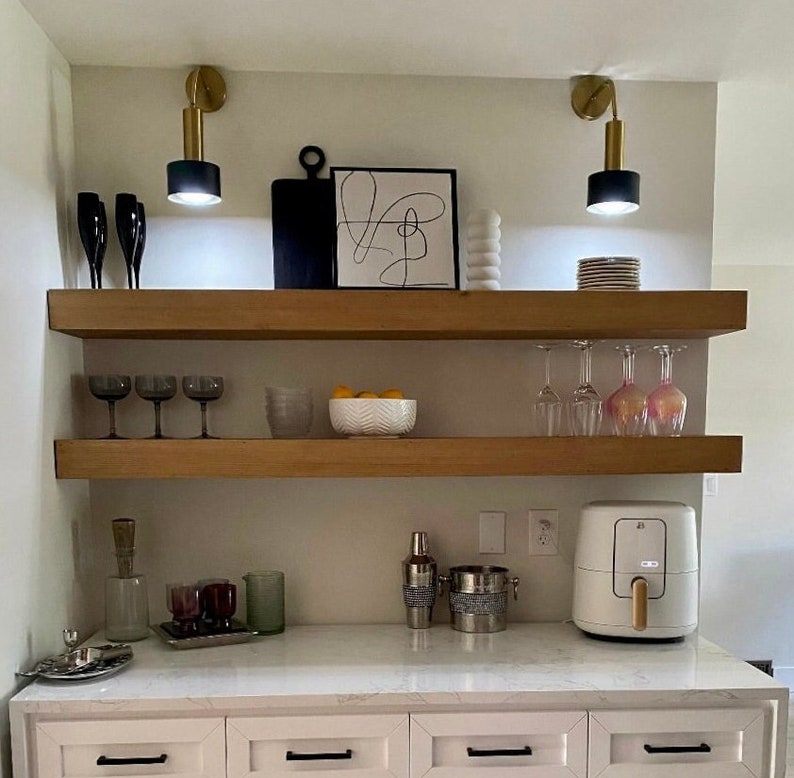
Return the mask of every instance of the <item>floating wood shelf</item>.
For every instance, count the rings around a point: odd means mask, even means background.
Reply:
[[[273,440],[269,439],[189,440],[59,440],[55,444],[57,478],[122,479],[191,478],[352,477],[489,476],[516,476],[715,473],[741,471],[742,437],[727,436],[697,436],[673,438],[623,438],[606,436],[591,438],[565,437],[542,438],[524,437],[506,438],[480,437],[470,438],[342,439]]]
[[[656,340],[706,338],[746,328],[747,293],[743,291],[582,291],[503,291],[499,292],[340,290],[319,291],[311,290],[112,290],[49,290],[48,297],[50,329],[83,338],[198,339],[264,340],[269,339],[494,339],[647,338]]]

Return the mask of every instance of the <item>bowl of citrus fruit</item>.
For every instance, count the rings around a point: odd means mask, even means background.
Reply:
[[[366,390],[357,392],[345,385],[337,385],[334,389],[329,404],[329,414],[332,427],[337,433],[350,437],[368,437],[395,438],[408,433],[413,429],[416,419],[417,400],[405,398],[401,390],[394,388],[387,389],[379,393]]]

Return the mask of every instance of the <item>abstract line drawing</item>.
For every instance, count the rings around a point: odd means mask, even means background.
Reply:
[[[344,288],[456,289],[459,285],[455,170],[445,169],[334,168],[330,171],[334,182],[336,223],[335,258],[337,287]]]

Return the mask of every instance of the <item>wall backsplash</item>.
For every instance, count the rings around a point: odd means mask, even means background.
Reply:
[[[602,166],[603,129],[576,119],[568,105],[568,82],[509,80],[226,73],[230,101],[206,126],[205,156],[222,167],[224,202],[217,210],[188,213],[165,200],[165,163],[179,152],[184,76],[182,71],[76,68],[73,75],[78,188],[99,191],[107,203],[115,192],[132,191],[146,203],[149,231],[142,272],[143,287],[272,287],[268,186],[273,178],[301,176],[296,154],[306,142],[323,146],[331,164],[456,167],[461,225],[472,208],[493,206],[502,216],[502,287],[517,289],[574,288],[576,258],[598,253],[640,255],[644,289],[709,288],[716,92],[713,84],[621,83],[621,112],[628,125],[627,164],[643,175],[642,208],[637,214],[610,222],[584,211],[586,176]],[[514,620],[560,620],[570,616],[571,570],[578,512],[582,502],[602,498],[677,499],[700,508],[700,476],[654,477],[406,479],[91,482],[92,523],[98,548],[107,550],[107,570],[111,570],[110,518],[129,514],[139,521],[139,568],[149,575],[152,617],[165,619],[164,586],[167,580],[219,575],[238,579],[249,568],[279,567],[287,573],[287,623],[397,622],[403,620],[398,571],[413,529],[426,529],[440,565],[487,562],[506,565],[522,579],[519,601],[509,607]],[[309,385],[315,390],[315,436],[330,435],[325,401],[336,382],[375,390],[397,385],[420,401],[416,435],[521,435],[529,433],[529,402],[542,380],[542,354],[525,343],[503,342],[267,342],[85,342],[85,372],[200,372],[225,375],[228,390],[210,410],[211,432],[228,437],[265,437],[264,385]],[[675,365],[675,379],[691,399],[687,433],[703,432],[707,343],[695,341]],[[557,507],[561,518],[561,555],[529,558],[526,510],[532,507]],[[477,554],[477,513],[483,509],[508,512],[507,555]],[[197,405],[180,396],[163,405],[164,432],[178,437],[198,434]],[[152,406],[131,396],[117,406],[121,434],[144,437],[152,433]],[[599,345],[595,357],[595,384],[606,394],[618,385],[621,359],[608,343]],[[75,381],[74,399],[84,410],[86,436],[104,434],[104,406],[89,396],[83,381]],[[556,384],[568,391],[576,382],[576,355],[571,348],[553,354]],[[644,351],[638,356],[637,381],[650,390],[658,380],[657,357]],[[113,241],[105,262],[111,284],[123,286],[123,262]],[[102,603],[98,598],[94,611],[100,624]]]

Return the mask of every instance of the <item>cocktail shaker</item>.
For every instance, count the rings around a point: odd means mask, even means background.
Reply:
[[[408,627],[414,629],[424,629],[429,628],[436,595],[437,577],[437,566],[435,560],[428,554],[428,540],[426,531],[412,532],[411,543],[411,552],[402,562],[403,598],[406,608],[406,622]]]

